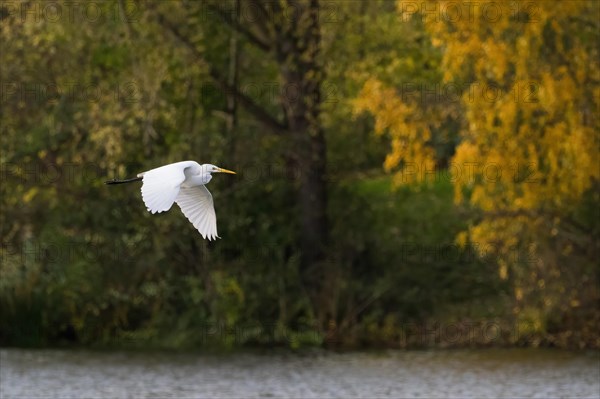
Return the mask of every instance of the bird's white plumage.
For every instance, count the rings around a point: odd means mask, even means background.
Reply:
[[[179,192],[176,201],[183,213],[204,238],[211,240],[218,238],[216,219],[212,195],[204,185],[189,187],[182,187]]]
[[[167,165],[143,173],[138,176],[143,177],[143,184],[141,189],[143,201],[150,212],[154,214],[169,210],[177,197],[181,185],[186,178],[185,173],[185,169],[190,167],[191,160]]]
[[[153,214],[169,210],[176,201],[183,213],[205,239],[212,240],[218,238],[215,210],[212,195],[205,186],[211,179],[211,173],[220,172],[235,174],[236,173],[210,164],[201,165],[194,161],[184,161],[166,165],[137,175],[142,178],[143,184],[141,190],[143,200],[148,210]]]

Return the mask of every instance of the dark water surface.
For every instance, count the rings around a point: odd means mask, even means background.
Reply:
[[[216,355],[169,353],[114,352],[2,349],[0,353],[0,398],[77,398],[238,398],[243,397],[260,398],[438,398],[446,397],[457,398],[600,398],[600,356],[597,352],[583,353],[543,350],[403,351],[390,351],[374,353],[324,353],[305,355],[281,354],[238,354]]]

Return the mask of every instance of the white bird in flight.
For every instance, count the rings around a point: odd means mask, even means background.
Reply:
[[[194,161],[184,161],[170,164],[140,173],[134,178],[122,180],[113,179],[105,182],[107,184],[119,184],[142,181],[141,191],[143,200],[149,212],[153,214],[168,211],[175,201],[178,204],[183,213],[204,238],[210,240],[218,238],[216,219],[212,195],[205,186],[212,178],[212,173],[223,173],[236,174],[235,172],[209,164],[199,164]]]

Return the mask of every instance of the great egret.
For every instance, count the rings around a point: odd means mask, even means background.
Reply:
[[[153,214],[168,211],[176,201],[183,213],[204,238],[210,240],[218,238],[216,219],[212,195],[205,186],[212,178],[212,173],[223,173],[236,174],[235,172],[209,164],[199,164],[194,161],[184,161],[170,164],[140,173],[134,178],[122,180],[112,179],[104,184],[119,184],[142,181],[141,191],[143,200],[149,212]]]

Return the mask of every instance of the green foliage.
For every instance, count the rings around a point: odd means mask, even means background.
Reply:
[[[453,189],[450,180],[441,177],[429,184],[407,186],[392,191],[390,177],[377,177],[342,183],[334,198],[332,208],[333,219],[337,222],[334,226],[334,233],[340,246],[335,252],[341,255],[340,266],[344,271],[346,285],[339,302],[353,304],[347,309],[341,309],[342,318],[337,325],[349,325],[345,317],[354,317],[350,331],[342,331],[345,340],[364,342],[378,342],[386,330],[398,331],[403,324],[420,322],[429,318],[442,318],[449,309],[457,316],[457,309],[450,309],[454,304],[463,308],[475,308],[483,301],[497,305],[508,286],[497,277],[494,263],[479,258],[473,247],[461,248],[451,240],[465,225],[465,221],[452,204]],[[492,313],[463,312],[474,317],[494,317],[503,311],[503,306],[497,306]],[[385,340],[385,345],[399,344]],[[352,204],[346,201],[353,197]]]
[[[83,16],[55,21],[12,18],[0,19],[0,69],[4,87],[0,117],[1,173],[0,196],[0,345],[39,346],[65,345],[228,349],[243,346],[283,346],[298,350],[308,346],[404,346],[399,337],[414,323],[474,318],[513,321],[510,281],[499,278],[497,260],[478,257],[475,243],[459,248],[454,237],[469,226],[471,211],[453,204],[453,182],[441,167],[431,181],[395,188],[381,169],[389,144],[387,137],[371,135],[373,122],[365,116],[353,116],[353,102],[368,79],[375,76],[391,87],[407,82],[431,86],[442,81],[442,52],[430,43],[424,26],[417,18],[401,24],[392,1],[336,2],[334,22],[322,24],[323,104],[319,117],[327,138],[330,241],[326,261],[312,272],[327,290],[312,298],[301,281],[298,215],[295,197],[301,171],[290,168],[287,157],[294,149],[289,137],[268,133],[246,108],[238,107],[233,128],[228,123],[228,96],[210,78],[209,67],[226,72],[230,66],[233,30],[205,8],[206,3],[155,2],[142,7],[137,1],[100,2],[105,16],[122,7],[135,11],[133,19],[111,18],[93,24]],[[101,182],[184,159],[215,163],[239,172],[235,178],[215,178],[211,183],[222,240],[206,243],[177,209],[155,216],[145,211],[137,185],[108,187]],[[283,120],[276,93],[270,89],[280,83],[281,69],[242,34],[238,33],[239,85],[262,108]],[[425,108],[423,117],[443,115],[430,123],[431,144],[442,165],[453,154],[462,120],[455,103],[414,100]],[[530,312],[520,315],[531,334],[558,336],[556,344],[569,346],[564,327],[585,331],[585,346],[594,346],[593,320],[581,304],[569,319]],[[591,193],[570,218],[591,237],[598,237],[597,195]],[[160,13],[178,22],[204,60],[200,62],[156,20]],[[581,276],[590,280],[599,275],[597,265],[588,265]]]

